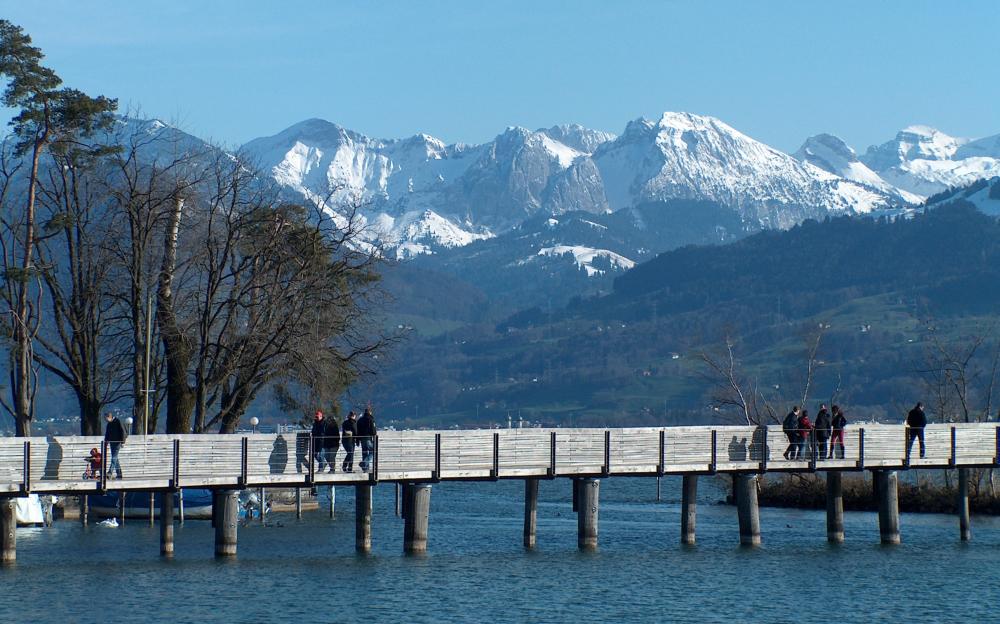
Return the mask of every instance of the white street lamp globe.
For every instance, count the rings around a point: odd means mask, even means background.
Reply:
[[[255,416],[250,419],[250,423],[252,427],[256,427],[259,423],[259,419]]]
[[[131,417],[127,417],[125,421],[126,425],[130,427],[133,423],[133,418]]]

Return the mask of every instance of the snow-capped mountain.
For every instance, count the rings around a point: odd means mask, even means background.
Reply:
[[[859,159],[889,184],[923,198],[939,193],[949,188],[965,186],[977,180],[1000,175],[1000,136],[989,137],[974,141],[953,137],[931,127],[918,125],[902,129],[891,141],[869,148]]]
[[[600,172],[609,209],[616,210],[643,202],[673,199],[698,199],[717,202],[733,207],[751,227],[788,227],[806,218],[837,214],[860,214],[888,206],[894,201],[884,193],[811,166],[751,138],[715,118],[684,113],[666,113],[657,121],[642,119],[631,122],[619,138],[598,148],[592,158]]]
[[[536,213],[555,215],[578,210],[601,213],[669,200],[701,200],[724,204],[738,213],[748,229],[791,226],[805,218],[837,214],[858,214],[888,207],[901,200],[899,194],[804,163],[744,135],[717,119],[685,113],[666,113],[657,121],[641,119],[629,123],[621,137],[571,124],[534,131],[513,126],[483,145],[448,144],[424,134],[401,140],[377,140],[321,120],[307,120],[271,137],[254,140],[244,146],[282,185],[317,201],[336,200],[355,194],[370,203],[371,221],[385,228],[385,240],[406,246],[405,254],[432,251],[435,246],[454,246],[506,231]]]
[[[331,204],[356,195],[370,205],[370,221],[383,229],[382,235],[388,243],[406,244],[406,254],[428,251],[434,246],[458,246],[491,235],[494,231],[507,229],[542,208],[543,195],[549,179],[613,135],[576,126],[561,126],[535,131],[512,127],[484,145],[447,144],[423,133],[403,140],[377,140],[322,120],[311,119],[293,126],[276,135],[251,141],[243,147],[284,186],[309,198]]]
[[[856,151],[838,137],[825,133],[809,137],[794,155],[799,161],[808,163],[825,171],[894,196],[905,202],[915,204],[921,202],[923,198],[893,186],[884,180],[876,173],[858,159]]]

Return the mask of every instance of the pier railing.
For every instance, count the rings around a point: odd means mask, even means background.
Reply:
[[[109,490],[164,490],[188,487],[216,487],[291,486],[392,481],[484,480],[505,478],[732,473],[825,470],[848,471],[897,468],[995,467],[1000,446],[1000,428],[994,423],[928,425],[924,433],[924,454],[919,453],[919,440],[909,445],[906,426],[873,424],[845,428],[842,457],[839,447],[830,459],[831,439],[824,446],[813,431],[802,433],[799,452],[785,456],[791,442],[780,427],[729,426],[469,430],[383,432],[373,441],[374,459],[367,471],[361,471],[362,449],[357,443],[354,453],[354,473],[341,470],[346,451],[339,447],[333,460],[336,472],[318,472],[312,451],[323,444],[303,431],[268,434],[133,436],[118,450],[123,479],[108,473],[111,448],[99,437],[63,436],[0,439],[0,493],[83,492]],[[84,478],[91,449],[101,451],[103,468],[90,478]]]

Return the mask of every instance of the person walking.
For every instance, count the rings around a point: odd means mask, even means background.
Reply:
[[[845,459],[844,432],[847,422],[846,418],[840,406],[834,405],[832,409],[833,416],[831,421],[832,429],[832,434],[829,458],[833,459],[836,455],[838,459]]]
[[[311,442],[312,460],[318,464],[318,470],[321,474],[325,468],[324,445],[324,440],[326,433],[326,424],[324,420],[324,415],[322,411],[317,410],[314,415],[314,419],[311,431]]]
[[[363,472],[367,472],[372,465],[375,437],[377,433],[374,416],[370,404],[366,408],[361,418],[358,422],[357,431],[357,435],[359,436],[362,449],[362,458],[359,464]]]
[[[919,439],[919,448],[920,458],[925,458],[925,446],[924,431],[927,422],[925,413],[922,406],[922,402],[918,402],[914,408],[910,410],[906,418],[907,434],[907,460],[911,455],[911,450],[914,439]]]
[[[345,457],[342,464],[342,468],[343,472],[352,473],[355,447],[355,439],[357,436],[357,425],[355,412],[350,411],[348,415],[344,420],[342,424],[341,435],[341,443],[345,451]]]
[[[121,446],[125,443],[126,435],[125,430],[119,419],[109,412],[104,415],[107,423],[104,438],[108,445],[110,457],[110,462],[107,471],[109,478],[113,471],[116,479],[122,479],[123,475],[119,460],[119,453]]]
[[[800,414],[797,422],[798,436],[799,434],[798,457],[800,460],[806,458],[806,452],[811,449],[809,444],[811,435],[813,429],[813,425],[809,418],[807,410],[803,409]]]
[[[829,412],[825,404],[821,404],[816,419],[815,424],[816,440],[818,460],[826,460],[828,451],[828,442],[832,433],[832,424]]]
[[[323,443],[325,460],[329,466],[329,472],[333,474],[336,470],[337,460],[337,454],[339,449],[341,436],[340,435],[340,427],[333,417],[325,418],[325,425]]]
[[[799,406],[794,406],[782,423],[782,429],[788,440],[789,444],[782,456],[787,460],[795,460],[797,456],[799,444],[798,425],[798,418],[800,410]]]

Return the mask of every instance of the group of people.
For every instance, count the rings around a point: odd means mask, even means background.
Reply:
[[[819,460],[845,458],[844,432],[847,422],[843,412],[839,406],[833,405],[832,414],[828,412],[825,404],[821,404],[814,423],[809,419],[808,411],[795,406],[782,422],[782,429],[788,439],[789,444],[783,455],[786,460],[805,460],[812,444],[812,456]],[[924,433],[927,421],[922,403],[918,402],[908,413],[905,420],[906,428],[906,455],[910,456],[914,441],[919,441],[919,457],[925,457],[925,444]]]
[[[835,404],[830,412],[825,404],[821,404],[815,422],[811,421],[807,410],[795,406],[782,422],[782,429],[790,444],[782,455],[789,460],[800,460],[808,458],[807,453],[819,460],[832,459],[836,458],[841,459],[845,458],[844,431],[847,421],[842,409]]]
[[[313,460],[317,462],[319,472],[324,472],[328,467],[330,473],[336,472],[338,451],[342,445],[345,452],[345,456],[341,465],[342,472],[354,473],[354,456],[356,447],[361,446],[361,460],[358,465],[362,472],[368,472],[372,465],[374,453],[374,442],[377,430],[373,411],[369,405],[364,411],[360,419],[354,411],[350,411],[342,424],[338,425],[335,419],[325,417],[322,411],[315,411],[311,433]]]

